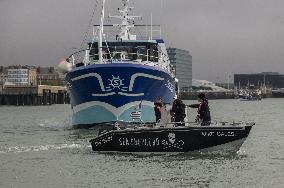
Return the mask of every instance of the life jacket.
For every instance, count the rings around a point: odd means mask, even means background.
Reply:
[[[157,116],[161,116],[162,103],[160,102],[155,102],[154,105],[155,105],[154,109],[156,117]]]
[[[200,119],[202,119],[204,121],[211,121],[210,109],[208,103],[208,102],[206,99],[204,100],[200,103],[198,108],[198,112]]]

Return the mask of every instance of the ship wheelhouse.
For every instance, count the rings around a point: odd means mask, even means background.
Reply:
[[[103,42],[103,48],[102,46],[103,56],[104,60],[109,61],[131,61],[142,62],[144,61],[159,62],[159,59],[162,53],[159,50],[158,44],[155,40],[151,41],[142,41],[144,40],[139,41],[135,40],[137,41],[117,41]],[[89,47],[90,51],[89,55],[92,62],[98,62],[99,60],[99,54],[98,43],[89,43]]]
[[[102,61],[100,61],[99,56],[99,42],[88,42],[88,48],[74,53],[66,60],[71,63],[72,63],[73,67],[77,67],[86,66],[94,64],[98,64],[103,63],[103,64],[114,63],[131,63],[138,64],[140,63],[144,65],[155,66],[159,67],[170,73],[174,76],[174,70],[170,63],[164,43],[162,39],[157,40],[120,40],[106,41],[102,43]]]

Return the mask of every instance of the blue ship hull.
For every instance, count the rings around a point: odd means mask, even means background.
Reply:
[[[154,108],[154,103],[158,96],[162,97],[164,103],[171,103],[175,95],[175,88],[174,79],[169,73],[157,66],[157,67],[139,64],[125,63],[110,63],[108,64],[96,64],[75,68],[67,74],[66,79],[69,91],[72,109],[73,110],[72,123],[72,127],[87,128],[101,124],[113,122],[129,122],[133,121],[131,113],[137,110],[141,111],[141,121],[146,122],[155,122]]]

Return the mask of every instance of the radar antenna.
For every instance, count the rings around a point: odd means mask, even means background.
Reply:
[[[119,27],[121,31],[118,36],[118,39],[123,40],[136,40],[136,35],[133,35],[129,32],[132,30],[130,29],[135,27],[134,24],[134,20],[138,18],[143,18],[140,16],[129,16],[129,12],[135,7],[130,7],[130,0],[122,0],[123,7],[122,8],[118,8],[118,11],[122,14],[113,16],[109,15],[109,18],[117,18],[122,20],[122,23],[120,24],[114,24],[113,26]]]

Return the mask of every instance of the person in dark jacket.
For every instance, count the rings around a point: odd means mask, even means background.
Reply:
[[[172,117],[172,121],[175,122],[180,122],[176,124],[179,126],[185,126],[184,119],[186,117],[185,110],[185,104],[181,101],[183,100],[181,100],[177,98],[177,99],[174,100],[171,111],[170,112]]]
[[[204,93],[200,93],[199,95],[198,93],[198,101],[200,102],[199,104],[195,104],[189,105],[189,107],[194,108],[198,108],[197,113],[198,111],[198,114],[197,119],[201,122],[201,126],[209,126],[211,124],[211,120],[210,109],[208,104],[208,100],[206,98]]]
[[[162,102],[162,98],[160,97],[159,96],[154,104],[154,109],[156,118],[156,122],[157,122],[161,119],[161,115],[162,105],[163,107]]]

